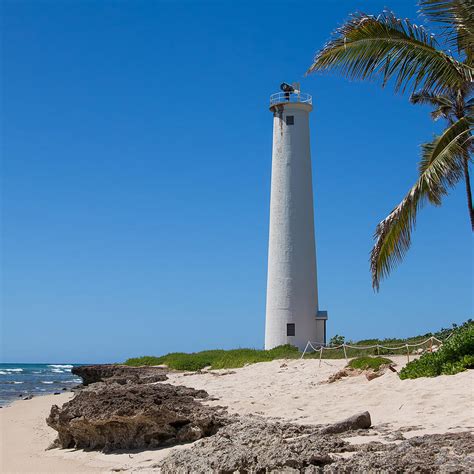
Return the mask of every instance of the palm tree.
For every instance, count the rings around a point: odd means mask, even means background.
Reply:
[[[472,135],[474,120],[474,100],[472,96],[474,75],[474,0],[419,0],[420,12],[439,27],[441,41],[446,49],[442,49],[438,41],[422,27],[418,26],[407,20],[398,19],[392,12],[385,12],[377,17],[364,14],[355,14],[340,28],[334,33],[332,39],[318,52],[308,73],[331,71],[338,71],[348,78],[368,80],[381,78],[383,87],[389,83],[393,84],[396,91],[412,90],[411,103],[428,104],[435,106],[432,116],[435,120],[442,117],[447,120],[447,126],[443,133],[428,143],[423,144],[418,179],[400,203],[376,227],[370,261],[373,288],[378,292],[381,279],[388,276],[391,271],[403,258],[410,246],[412,233],[419,209],[427,202],[439,206],[449,190],[461,180],[465,182],[470,223],[474,232],[474,214],[469,174],[473,146]]]

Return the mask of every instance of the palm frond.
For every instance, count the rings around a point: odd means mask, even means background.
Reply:
[[[435,94],[429,91],[421,90],[412,94],[410,98],[411,103],[416,104],[426,104],[430,105],[439,106],[453,107],[453,103],[450,97],[446,95],[439,94]]]
[[[474,70],[438,49],[434,38],[423,28],[413,24],[408,20],[401,20],[395,17],[393,13],[388,12],[376,18],[365,14],[354,15],[340,28],[335,32],[332,38],[315,57],[314,61],[307,74],[319,71],[338,71],[350,79],[373,79],[381,76],[384,85],[393,78],[397,92],[411,86],[414,90],[419,87],[437,93],[452,89],[457,89],[474,80]]]
[[[378,291],[381,279],[389,275],[395,266],[402,261],[411,244],[411,233],[415,226],[418,212],[427,201],[440,206],[442,197],[447,194],[449,188],[455,185],[463,176],[462,165],[464,151],[467,142],[471,140],[472,123],[466,118],[462,118],[449,127],[441,136],[436,137],[432,142],[422,145],[422,157],[419,168],[419,176],[418,180],[398,206],[382,221],[377,225],[374,237],[376,242],[372,250],[370,259],[372,276],[372,282],[374,289]]]
[[[437,108],[431,112],[431,116],[433,120],[437,120],[441,117],[448,118],[450,114],[454,111],[456,105],[450,97],[446,95],[437,94],[427,91],[422,90],[412,94],[410,98],[411,103],[416,104],[425,104],[434,106]]]
[[[443,33],[450,47],[456,47],[459,53],[466,52],[466,57],[469,65],[473,66],[474,30],[474,2],[471,0],[420,0],[419,2],[421,13],[425,14],[429,20],[441,24]]]

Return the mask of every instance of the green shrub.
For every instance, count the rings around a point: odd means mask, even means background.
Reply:
[[[345,340],[345,337],[337,334],[331,338],[329,342],[329,345],[332,346],[338,346],[344,344]]]
[[[400,371],[400,379],[411,379],[421,377],[434,377],[440,375],[452,375],[463,371],[469,368],[474,368],[474,322],[470,321],[467,323],[457,328],[453,334],[436,352],[423,354],[420,358],[409,363]]]
[[[455,323],[452,323],[451,328],[443,328],[440,330],[434,333],[435,334],[430,333],[427,335],[428,337],[433,335],[437,338],[441,340],[443,340],[447,338],[453,331],[461,330],[466,328],[473,323],[473,319],[468,319],[468,320],[461,324],[460,326]]]
[[[381,357],[360,357],[353,359],[349,362],[348,366],[355,369],[367,370],[368,368],[378,371],[381,365],[391,364],[393,361],[389,359]]]

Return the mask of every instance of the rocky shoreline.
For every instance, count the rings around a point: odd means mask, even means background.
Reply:
[[[165,473],[226,473],[230,472],[267,473],[283,472],[288,473],[347,472],[370,470],[410,472],[468,472],[474,470],[474,439],[470,432],[428,435],[406,439],[403,431],[393,432],[380,426],[371,428],[370,414],[364,413],[332,425],[306,425],[278,422],[259,416],[242,416],[228,413],[225,407],[210,406],[204,402],[210,398],[206,391],[167,383],[166,369],[149,367],[138,368],[100,365],[74,368],[74,373],[84,379],[84,388],[76,392],[75,397],[61,407],[53,406],[46,422],[59,433],[53,447],[106,451],[153,449],[198,441],[186,449],[175,450],[152,468]],[[375,434],[383,434],[386,441],[351,443],[351,437]]]
[[[364,435],[360,430],[344,434],[344,438],[340,435],[323,434],[319,431],[315,431],[315,427],[281,423],[273,423],[257,418],[242,418],[224,427],[215,435],[204,439],[190,448],[173,452],[162,462],[154,466],[165,474],[206,473],[273,473],[304,474],[327,472],[333,473],[374,472],[456,472],[460,473],[473,472],[474,465],[473,446],[473,435],[467,432],[416,437],[396,443],[369,442],[360,444],[351,444],[350,436]]]

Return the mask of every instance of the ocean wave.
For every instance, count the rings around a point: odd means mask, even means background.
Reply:
[[[40,383],[47,384],[52,384],[55,382],[51,381],[43,381]]]
[[[49,364],[48,367],[52,367],[57,369],[66,368],[64,369],[69,369],[73,368],[73,365],[67,364],[62,364],[64,365],[58,364]]]
[[[19,381],[13,381],[13,384],[22,384],[25,382]]]
[[[0,371],[0,375],[7,375],[7,372],[3,371]]]
[[[65,371],[55,368],[54,368],[50,370],[52,371],[50,372],[59,373],[65,373]]]
[[[3,368],[2,371],[7,372],[23,372],[23,369],[21,368],[13,368],[11,369],[7,368]]]

